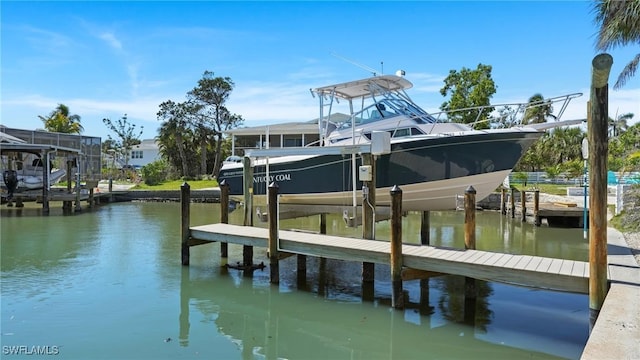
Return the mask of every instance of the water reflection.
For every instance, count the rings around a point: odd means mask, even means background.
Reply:
[[[65,358],[91,358],[95,353],[95,339],[102,339],[104,357],[185,358],[354,358],[538,358],[578,358],[588,335],[588,304],[586,296],[527,289],[495,283],[476,282],[477,295],[474,301],[464,294],[465,278],[446,276],[404,282],[407,304],[405,311],[391,310],[391,286],[389,266],[376,265],[372,286],[362,283],[360,263],[306,257],[306,272],[299,273],[297,256],[281,261],[279,287],[269,284],[269,271],[255,271],[249,278],[239,270],[225,269],[218,243],[191,248],[191,267],[180,267],[180,206],[174,203],[128,203],[108,205],[70,216],[56,216],[32,216],[26,207],[22,216],[1,216],[2,326],[4,344],[53,341],[65,346]],[[537,228],[490,213],[478,214],[478,249],[579,259],[587,258],[581,229]],[[462,213],[431,212],[431,244],[462,248],[463,221]],[[192,226],[219,220],[218,205],[192,204]],[[409,214],[403,221],[405,242],[420,242],[420,214]],[[327,217],[327,229],[330,234],[359,237],[361,229],[346,228],[340,215]],[[283,227],[318,231],[318,216],[282,221]],[[242,246],[229,246],[229,262],[242,261]],[[388,239],[388,222],[380,222],[376,232],[379,239]],[[266,249],[254,248],[254,262],[267,261]],[[233,211],[229,222],[241,224],[242,211]]]
[[[472,352],[475,358],[502,358],[539,357],[550,358],[547,354],[500,345],[479,339],[474,335],[477,331],[486,332],[485,327],[489,320],[486,301],[475,303],[472,323],[463,323],[463,308],[445,296],[439,296],[439,305],[447,308],[446,313],[459,321],[431,322],[429,316],[434,309],[429,303],[429,287],[421,287],[419,303],[410,302],[404,311],[390,310],[390,297],[384,297],[373,303],[341,300],[325,301],[328,297],[321,286],[317,287],[317,293],[288,290],[282,287],[254,281],[251,287],[246,286],[247,279],[238,274],[213,278],[202,277],[185,266],[181,273],[179,330],[181,346],[189,347],[191,317],[200,318],[200,312],[205,321],[215,324],[217,331],[226,336],[238,346],[243,360],[258,357],[269,359],[286,358],[296,359],[381,358],[424,358],[425,354],[430,358],[468,358]],[[327,270],[327,277],[333,277],[332,270]],[[190,314],[194,309],[198,311],[198,315]],[[240,285],[235,281],[242,278]]]

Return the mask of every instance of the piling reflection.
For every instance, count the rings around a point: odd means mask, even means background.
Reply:
[[[250,280],[236,270],[224,270],[227,274],[212,278],[192,276],[189,267],[182,267],[180,293],[179,340],[181,346],[188,347],[192,317],[212,319],[217,331],[238,345],[243,359],[252,359],[258,356],[269,359],[284,358],[342,358],[354,356],[358,358],[382,357],[395,358],[415,358],[428,349],[430,356],[451,358],[468,357],[470,346],[478,357],[506,357],[531,355],[530,351],[498,345],[474,337],[478,331],[485,332],[492,315],[487,298],[492,294],[491,286],[483,281],[477,284],[477,296],[471,299],[464,296],[464,278],[449,276],[407,282],[407,305],[404,311],[391,309],[390,280],[377,278],[375,297],[370,307],[365,307],[357,287],[350,286],[332,270],[332,260],[310,261],[308,280],[305,285],[309,291],[291,291],[289,286],[297,282],[297,277],[292,277],[293,283],[287,284],[288,278],[284,278],[284,285],[274,286],[262,281]],[[437,309],[446,321],[433,323],[431,317]],[[451,339],[465,333],[463,342],[453,347]],[[437,304],[430,303],[431,292],[437,293]],[[344,262],[342,268],[358,269]],[[352,278],[360,276],[356,271]]]

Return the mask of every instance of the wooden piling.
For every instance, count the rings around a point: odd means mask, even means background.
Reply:
[[[464,203],[465,213],[464,229],[465,249],[476,249],[476,218],[475,214],[476,210],[476,191],[473,186],[469,186],[465,191],[465,199]]]
[[[220,198],[220,209],[221,213],[220,218],[220,222],[223,223],[228,224],[229,214],[229,193],[230,187],[224,178],[219,185],[221,193]],[[220,252],[222,258],[228,258],[228,243],[224,242],[220,242]]]
[[[510,197],[510,205],[511,217],[514,218],[515,218],[515,193],[516,189],[515,188],[511,188]]]
[[[607,186],[608,128],[608,79],[613,61],[612,55],[604,53],[596,56],[592,61],[592,75],[590,101],[590,121],[588,125],[589,157],[589,259],[590,268],[589,291],[590,323],[593,327],[604,302],[608,290],[607,277]]]
[[[501,189],[501,201],[500,210],[502,215],[506,215],[506,189],[507,188],[503,187]]]
[[[525,190],[521,190],[520,194],[521,202],[521,220],[522,222],[526,222],[526,194]]]
[[[303,287],[306,283],[307,266],[306,262],[307,258],[306,255],[300,254],[298,254],[297,257],[297,283],[299,288]]]
[[[243,191],[245,203],[244,210],[244,219],[243,226],[253,226],[253,175],[253,170],[251,164],[251,159],[248,157],[243,157]],[[243,264],[246,268],[250,268],[253,264],[253,246],[243,245]],[[249,274],[252,272],[247,272],[244,274]]]
[[[362,153],[362,161],[363,165],[371,166],[372,180],[363,182],[367,188],[368,193],[366,197],[363,196],[362,213],[363,211],[363,239],[375,239],[375,218],[374,220],[376,203],[375,188],[376,184],[375,179],[375,165],[374,156],[369,153]],[[364,262],[362,265],[362,282],[373,282],[375,277],[375,267],[374,263]]]
[[[404,304],[402,282],[402,224],[402,191],[396,184],[390,191],[391,197],[391,237],[390,262],[392,286],[392,307],[399,309],[404,308]]]
[[[188,266],[190,261],[189,235],[190,217],[190,187],[188,183],[184,182],[181,186],[181,245],[182,265]]]
[[[326,234],[327,232],[327,226],[326,217],[326,213],[321,213],[320,216],[320,220],[319,229],[321,234]]]
[[[476,250],[476,244],[476,190],[470,185],[465,191],[465,200],[464,204],[465,212],[464,232],[465,246],[465,250]],[[465,277],[465,317],[468,317],[471,313],[469,309],[474,309],[477,290],[476,289],[476,280],[469,277]]]
[[[268,256],[270,264],[270,282],[273,284],[279,284],[279,269],[278,246],[278,192],[279,186],[273,181],[268,187],[268,227],[269,231],[268,246]]]
[[[49,197],[50,187],[45,185],[49,184],[49,170],[48,172],[49,167],[45,165],[43,168],[43,177],[42,200],[42,209],[43,215],[49,215],[50,211]],[[44,156],[43,156],[45,160],[45,164],[49,164],[50,158],[50,153],[46,152]]]
[[[428,211],[422,211],[421,224],[421,229],[420,233],[421,237],[421,245],[429,245],[430,243],[430,212]]]
[[[534,207],[533,211],[534,221],[535,226],[540,226],[541,224],[541,220],[539,216],[539,203],[540,193],[539,189],[535,189],[537,190],[534,190]]]

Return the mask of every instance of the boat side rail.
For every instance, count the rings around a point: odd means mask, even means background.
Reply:
[[[499,123],[509,117],[516,118],[521,117],[512,125],[521,125],[525,115],[528,110],[540,107],[551,107],[557,103],[561,104],[557,115],[552,115],[555,121],[559,121],[571,101],[572,100],[583,95],[582,93],[573,93],[532,102],[522,103],[507,103],[484,105],[463,108],[430,113],[439,122],[447,122],[448,115],[459,112],[478,111],[477,115],[474,121],[466,124],[472,127],[476,125],[488,122],[493,123]],[[488,108],[493,108],[488,117],[483,119],[479,118],[486,112],[482,111]]]

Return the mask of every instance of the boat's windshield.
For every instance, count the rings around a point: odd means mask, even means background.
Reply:
[[[413,103],[404,99],[395,97],[385,96],[362,110],[353,114],[356,126],[370,123],[403,115],[409,117],[418,124],[425,124],[438,122],[437,120]],[[351,126],[351,119],[337,126],[340,130]]]

